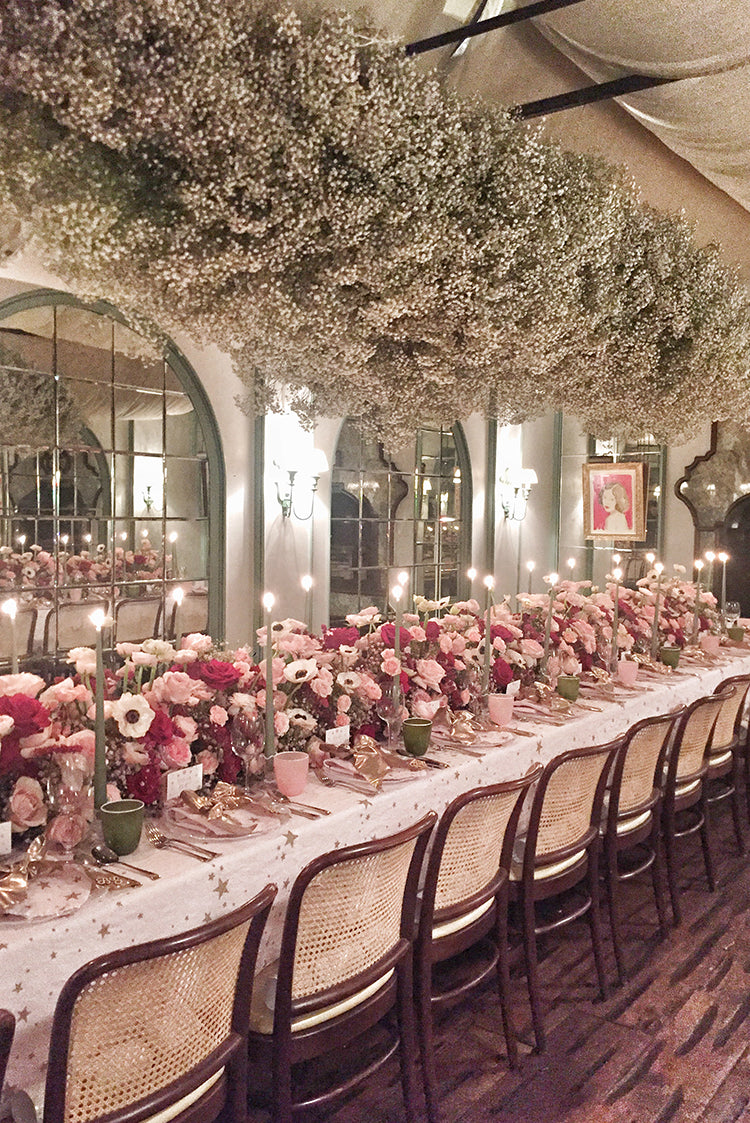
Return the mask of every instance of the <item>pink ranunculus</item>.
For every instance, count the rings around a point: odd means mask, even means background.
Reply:
[[[181,646],[183,650],[192,650],[198,655],[202,655],[208,653],[213,646],[213,642],[210,637],[201,633],[194,633],[183,637]]]
[[[182,715],[178,715],[172,718],[172,722],[185,741],[190,744],[196,739],[198,732],[197,722],[192,718]]]
[[[158,661],[156,655],[147,652],[137,651],[132,654],[132,661],[135,666],[144,667],[156,667]]]
[[[450,652],[454,655],[461,655],[466,651],[467,643],[465,636],[460,634],[454,634],[452,638]]]
[[[173,663],[177,665],[186,665],[191,664],[198,660],[199,656],[197,652],[190,648],[186,649],[184,648],[175,653],[173,657]]]
[[[17,674],[6,674],[0,676],[0,696],[23,695],[30,698],[36,698],[45,685],[44,681],[40,676],[24,672]]]
[[[194,692],[196,683],[188,674],[182,671],[168,671],[156,678],[149,692],[149,698],[158,703],[182,705],[186,704]]]
[[[466,641],[470,643],[477,644],[481,641],[482,635],[478,627],[474,626],[466,630],[465,637]]]
[[[228,716],[226,709],[218,705],[213,705],[210,709],[209,714],[209,718],[212,723],[217,726],[222,727],[227,724]]]
[[[20,776],[13,787],[8,806],[12,832],[22,832],[32,827],[39,826],[45,823],[47,819],[47,808],[45,803],[43,790],[37,780],[26,776]]]
[[[219,763],[218,756],[212,750],[204,749],[199,752],[196,757],[196,763],[203,764],[203,772],[204,776],[208,776],[213,775],[217,768]]]
[[[168,769],[175,768],[183,768],[190,764],[192,757],[192,752],[189,744],[181,738],[175,737],[160,747],[159,752],[162,760]]]
[[[70,751],[80,751],[93,762],[95,754],[95,747],[96,739],[94,730],[88,729],[81,729],[60,738],[61,743],[68,747]]]
[[[337,711],[342,714],[348,713],[351,707],[351,697],[345,693],[337,698]]]
[[[396,658],[394,650],[389,649],[384,649],[381,664],[381,670],[387,675],[394,677],[401,673],[401,663],[400,659]]]
[[[288,715],[282,711],[274,713],[274,728],[277,736],[284,736],[288,731],[290,723]]]
[[[321,667],[318,672],[317,676],[309,683],[310,690],[318,697],[324,699],[330,697],[333,690],[334,680],[333,676],[330,670],[325,667]]]
[[[70,851],[82,840],[86,833],[88,826],[86,819],[82,814],[72,814],[64,813],[56,816],[46,829],[45,836],[48,843],[58,845],[65,851]]]

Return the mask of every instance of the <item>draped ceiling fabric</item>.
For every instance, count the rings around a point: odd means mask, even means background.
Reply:
[[[536,21],[540,32],[559,50],[597,82],[632,74],[673,78],[681,81],[618,99],[621,105],[674,152],[688,160],[698,171],[750,211],[750,5],[747,0],[703,0],[701,4],[684,0],[589,0]]]

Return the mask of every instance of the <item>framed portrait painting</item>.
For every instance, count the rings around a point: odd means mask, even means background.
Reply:
[[[642,462],[590,462],[583,465],[584,538],[628,539],[642,542],[646,537],[646,516],[645,505],[647,465]]]

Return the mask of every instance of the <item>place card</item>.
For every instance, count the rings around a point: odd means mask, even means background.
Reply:
[[[506,685],[505,691],[506,695],[513,696],[518,695],[521,685],[520,680],[514,680]]]
[[[325,738],[326,744],[337,747],[348,746],[350,741],[350,723],[345,725],[337,726],[327,729]]]
[[[163,776],[164,794],[165,803],[179,798],[182,791],[188,790],[197,791],[203,786],[203,765],[199,763],[192,766],[169,771]]]
[[[10,821],[0,822],[0,854],[5,854],[10,853],[12,846],[12,842],[11,825]]]

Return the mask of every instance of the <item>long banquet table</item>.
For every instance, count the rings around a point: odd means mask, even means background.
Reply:
[[[450,763],[450,768],[417,773],[414,779],[368,797],[341,787],[327,788],[312,778],[302,799],[332,810],[329,817],[313,820],[294,817],[258,836],[205,843],[222,855],[205,864],[173,851],[155,851],[145,839],[129,861],[160,873],[161,879],[133,890],[93,893],[82,908],[68,916],[42,924],[0,918],[0,1006],[7,1006],[17,1017],[17,1030],[7,1078],[10,1085],[26,1089],[38,1105],[42,1098],[52,1014],[63,983],[80,965],[106,952],[197,926],[244,903],[271,880],[280,887],[261,950],[261,962],[270,962],[279,944],[284,905],[295,876],[314,857],[326,851],[397,831],[433,809],[439,812],[459,793],[475,786],[517,777],[538,761],[544,763],[565,750],[611,740],[637,720],[682,705],[708,693],[727,676],[750,672],[750,652],[733,648],[709,667],[691,668],[640,685],[616,703],[594,700],[597,710],[586,711],[563,726],[524,724],[533,737],[508,735],[505,744],[487,749],[482,759],[435,750],[430,753]]]

